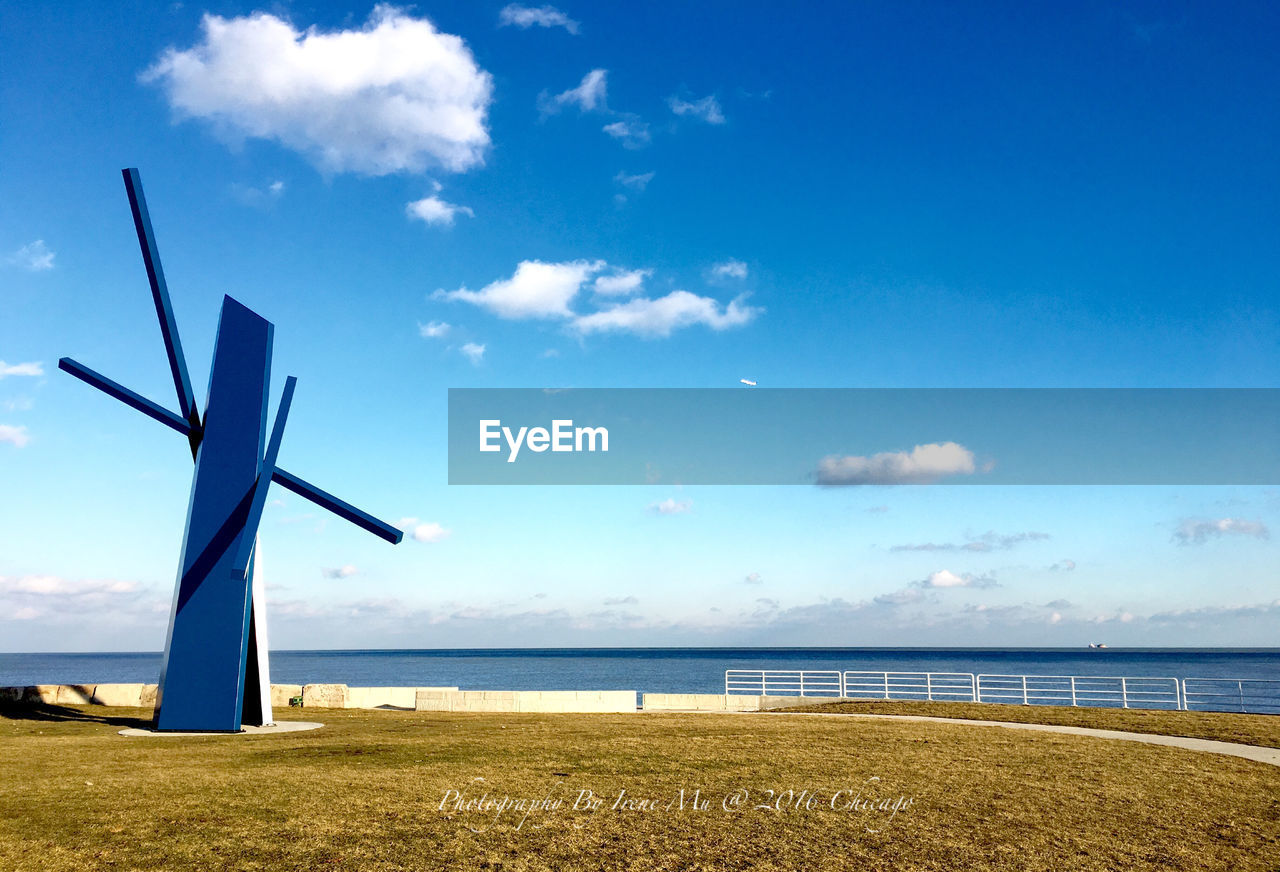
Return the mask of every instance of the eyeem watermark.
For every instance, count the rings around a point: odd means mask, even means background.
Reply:
[[[486,453],[502,451],[504,440],[508,451],[507,462],[514,464],[523,446],[533,453],[541,453],[549,450],[553,452],[609,452],[609,433],[607,427],[575,427],[573,419],[558,419],[551,421],[551,428],[522,426],[515,430],[502,424],[501,419],[481,419],[479,423],[479,450]]]
[[[450,485],[794,485],[822,488],[970,485],[1280,485],[1280,389],[487,389],[449,389],[448,472]]]

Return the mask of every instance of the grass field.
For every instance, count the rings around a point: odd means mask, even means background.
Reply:
[[[801,712],[897,714],[1087,727],[1208,739],[1280,748],[1280,715],[1071,707],[1065,706],[1031,706],[920,701],[861,701],[795,706],[780,711]]]
[[[124,869],[207,870],[681,870],[985,869],[1032,870],[1275,870],[1280,864],[1280,768],[1228,757],[1124,742],[961,725],[761,714],[743,715],[489,715],[306,709],[305,716],[327,724],[318,731],[267,736],[126,739],[115,734],[120,727],[139,725],[148,712],[84,707],[0,712],[0,870]],[[501,811],[440,804],[450,790],[469,798],[560,799],[559,807]],[[572,807],[585,790],[603,801],[592,809]],[[614,806],[621,790],[625,799],[652,803]],[[706,808],[689,808],[695,789]]]

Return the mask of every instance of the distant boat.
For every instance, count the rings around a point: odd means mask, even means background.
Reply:
[[[1108,647],[1105,643],[1089,643],[1088,646],[1091,649],[1104,649]]]

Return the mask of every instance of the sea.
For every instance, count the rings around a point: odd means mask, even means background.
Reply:
[[[673,693],[723,693],[726,669],[837,670],[1136,677],[1280,679],[1280,648],[1071,648],[806,648],[565,648],[272,651],[270,658],[271,681],[284,684],[341,683],[353,686],[456,686],[466,690],[626,690]],[[48,684],[156,683],[163,658],[159,652],[114,653],[0,653],[0,686]]]

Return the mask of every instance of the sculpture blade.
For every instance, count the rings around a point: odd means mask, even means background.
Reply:
[[[403,539],[403,531],[372,516],[280,468],[276,468],[272,479],[290,490],[392,544],[397,544]]]
[[[61,358],[58,363],[59,368],[131,407],[185,435],[190,434],[190,424],[180,416],[170,410],[166,409],[70,358]]]
[[[138,171],[135,167],[122,170],[135,226],[161,330],[182,416],[189,423],[193,455],[199,443],[201,423],[161,263]]]
[[[297,380],[294,376],[288,376],[277,412],[266,454],[263,460],[246,520],[245,529],[256,531],[260,522],[275,468],[283,433]],[[242,538],[237,556],[233,566],[233,575],[247,576],[255,543],[254,537],[246,536]]]

